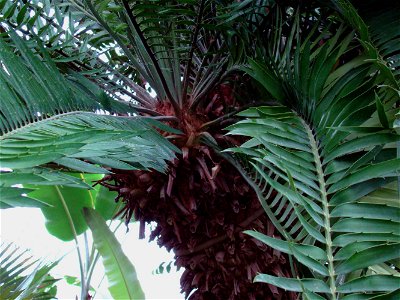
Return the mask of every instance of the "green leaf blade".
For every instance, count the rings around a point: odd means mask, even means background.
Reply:
[[[84,208],[84,215],[88,225],[92,232],[95,246],[99,252],[103,259],[106,275],[108,279],[110,292],[114,299],[130,299],[135,300],[144,299],[144,294],[137,279],[136,272],[134,267],[122,251],[121,246],[113,234],[107,226],[103,218],[94,209]]]

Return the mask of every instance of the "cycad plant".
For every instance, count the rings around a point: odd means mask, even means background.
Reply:
[[[242,99],[247,94],[234,89],[239,78],[232,75],[241,59],[240,51],[234,55],[229,51],[233,41],[240,38],[234,32],[228,35],[226,4],[209,1],[184,1],[173,4],[166,1],[129,2],[125,1],[75,1],[60,3],[55,1],[46,3],[36,2],[5,4],[3,8],[2,80],[7,93],[2,104],[3,119],[2,164],[14,171],[4,176],[9,185],[2,188],[11,195],[7,205],[21,204],[38,205],[19,195],[30,191],[12,188],[13,183],[29,183],[28,174],[38,184],[80,185],[63,171],[72,170],[107,174],[99,183],[117,193],[124,205],[118,214],[128,222],[132,217],[141,223],[141,238],[146,222],[156,221],[157,225],[150,237],[176,254],[176,266],[186,268],[181,280],[182,290],[193,299],[206,298],[227,299],[254,298],[278,293],[275,288],[251,283],[254,277],[264,265],[285,276],[289,276],[289,265],[283,254],[243,236],[241,230],[253,228],[271,235],[275,230],[264,214],[255,195],[233,166],[217,154],[216,146],[223,147],[239,144],[235,140],[224,137],[221,130],[233,113],[250,101]],[[251,7],[249,15],[266,15],[265,5]],[[241,17],[241,5],[228,8]],[[155,97],[148,94],[148,88],[155,92]],[[170,161],[167,172],[166,167],[164,159]],[[19,172],[25,179],[15,179]],[[100,53],[105,54],[103,60],[99,60]]]
[[[398,49],[390,43],[398,37],[397,32],[384,39],[373,37],[351,4],[333,1],[322,4],[312,1],[297,2],[285,1],[126,1],[71,0],[67,1],[2,1],[1,89],[2,165],[14,171],[4,177],[8,183],[1,188],[10,195],[3,205],[38,205],[37,201],[30,202],[20,194],[30,192],[12,187],[16,183],[83,185],[65,172],[70,170],[107,174],[98,183],[117,193],[123,207],[117,214],[128,222],[132,217],[141,223],[141,238],[146,222],[156,221],[157,225],[149,236],[176,254],[176,266],[185,268],[181,281],[182,290],[189,299],[293,299],[297,295],[276,289],[275,285],[294,291],[330,292],[310,289],[306,283],[295,289],[267,280],[268,285],[251,282],[258,272],[273,274],[277,278],[310,275],[291,258],[301,252],[302,261],[309,268],[311,259],[297,248],[297,243],[304,243],[306,251],[318,251],[319,274],[326,277],[330,291],[345,279],[338,277],[331,257],[335,251],[331,246],[314,250],[315,241],[329,245],[334,237],[324,233],[335,223],[323,214],[332,212],[329,193],[345,190],[363,196],[373,190],[367,189],[358,194],[345,179],[370,162],[384,163],[381,173],[356,179],[357,184],[380,176],[394,177],[397,161],[385,162],[394,155],[389,145],[397,139],[391,131],[391,116],[387,114],[397,96]],[[385,139],[373,150],[352,148],[336,155],[333,151],[337,143],[369,134],[373,130]],[[226,136],[223,129],[237,120],[236,113],[259,102],[273,107],[251,108],[240,115],[254,119],[233,125],[231,133],[246,137]],[[285,247],[269,243],[265,244],[243,233],[247,229],[254,229],[260,234],[279,237]],[[241,156],[245,169],[240,167],[237,159],[220,149],[243,144],[238,151],[251,156]],[[338,157],[346,156],[336,169],[333,164],[325,175],[325,155],[334,163]],[[378,118],[383,125],[382,131],[367,123],[367,129],[359,129],[372,116],[371,122]],[[376,39],[387,53],[382,57],[374,46]],[[342,186],[329,190],[327,186],[343,179]],[[255,171],[246,165],[255,159]],[[359,93],[362,100],[349,101]],[[350,34],[352,27],[358,31],[357,36]],[[322,142],[328,144],[322,153]],[[260,143],[257,134],[264,135]],[[249,122],[263,125],[245,125]]]

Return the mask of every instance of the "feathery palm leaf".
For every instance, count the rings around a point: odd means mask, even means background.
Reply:
[[[80,74],[74,74],[75,80],[80,83],[83,76],[90,79],[93,83],[85,82],[84,86],[90,85],[91,89],[100,89],[100,96],[106,98],[102,94],[104,90],[115,99],[123,100],[130,99],[129,105],[137,111],[144,111],[152,116],[154,112],[139,107],[136,103],[148,104],[154,101],[153,99],[141,85],[134,83],[139,81],[140,77],[137,71],[127,61],[127,57],[122,54],[121,48],[115,46],[115,42],[112,36],[99,25],[97,21],[92,19],[88,13],[75,8],[68,3],[61,3],[57,1],[39,1],[33,0],[28,2],[21,0],[2,3],[0,17],[2,32],[15,31],[26,40],[36,39],[42,41],[40,45],[46,48],[48,54],[62,73],[73,71]],[[41,54],[42,50],[37,43],[26,42],[26,46],[30,47],[32,51]]]
[[[397,2],[388,1],[384,3],[379,3],[379,5],[373,1],[353,1],[357,10],[349,3],[345,1],[337,1],[338,11],[342,14],[344,19],[357,31],[360,37],[360,41],[370,59],[380,71],[381,80],[386,89],[380,89],[380,93],[389,93],[381,98],[387,98],[391,100],[385,108],[389,108],[397,99],[400,88],[399,82],[400,78],[399,52],[400,34],[400,4]]]
[[[170,102],[177,112],[188,106],[193,110],[203,101],[214,86],[236,68],[236,61],[240,61],[240,57],[232,60],[227,46],[232,46],[233,42],[225,32],[232,32],[234,29],[220,20],[229,19],[227,14],[219,15],[231,1],[216,2],[207,0],[201,1],[177,1],[173,3],[164,0],[152,1],[90,1],[86,0],[72,1],[32,1],[27,4],[20,0],[15,0],[15,5],[7,4],[3,7],[3,21],[6,27],[14,29],[27,38],[34,36],[41,39],[60,69],[68,68],[80,72],[117,97],[121,95],[133,102],[133,106],[139,111],[153,115],[158,103]],[[247,16],[247,7],[231,8],[240,15]],[[157,94],[156,98],[150,97],[145,89],[147,83]],[[241,29],[240,34],[244,36],[246,31]],[[29,13],[35,17],[28,18]]]
[[[275,239],[256,232],[247,233],[280,251],[293,255],[299,263],[307,267],[315,278],[297,279],[286,279],[264,274],[256,276],[255,281],[266,282],[288,290],[303,292],[309,297],[321,297],[316,294],[324,294],[330,299],[354,297],[345,295],[367,292],[367,298],[394,293],[400,283],[399,273],[393,268],[392,261],[398,258],[400,210],[398,202],[393,201],[398,195],[398,187],[390,185],[398,178],[400,170],[400,160],[396,155],[396,144],[400,139],[392,128],[393,117],[387,113],[393,103],[393,94],[383,93],[376,87],[384,80],[367,56],[357,56],[336,66],[345,55],[353,36],[346,34],[342,28],[334,36],[314,38],[310,37],[301,42],[294,35],[281,51],[286,55],[286,63],[275,66],[273,57],[265,62],[251,61],[247,71],[279,102],[276,106],[252,108],[239,114],[245,119],[229,127],[230,134],[247,136],[251,139],[233,151],[246,155],[250,162],[258,193],[268,214],[286,241]],[[266,203],[267,194],[272,188],[279,193],[272,202]],[[378,266],[391,271],[383,275],[376,271]],[[383,192],[385,196],[376,200]]]
[[[57,262],[45,265],[37,261],[33,261],[31,257],[27,254],[27,250],[23,251],[11,243],[2,243],[0,249],[0,259],[1,263],[0,268],[0,295],[1,299],[34,299],[55,299],[54,284],[57,280],[53,279],[48,274],[52,268],[56,266]],[[28,275],[22,275],[27,272],[31,273]]]
[[[134,92],[143,106],[154,109],[157,102],[169,101],[178,114],[186,103],[195,103],[204,96],[220,77],[226,60],[220,50],[223,42],[216,31],[215,16],[215,4],[211,1],[177,1],[174,5],[164,0],[156,1],[142,1],[132,2],[123,0],[110,2],[86,0],[82,1],[74,1],[74,6],[69,7],[74,13],[75,20],[88,19],[97,23],[97,35],[110,38],[117,44],[120,51],[130,61],[125,63],[132,66],[140,75],[139,80],[148,83],[158,96],[147,104],[141,95],[140,87],[133,87]],[[77,11],[85,12],[77,15]]]
[[[166,160],[170,160],[177,149],[152,128],[153,125],[169,130],[166,126],[154,120],[149,120],[132,115],[133,110],[125,103],[121,103],[104,94],[100,98],[97,90],[89,89],[93,86],[83,78],[78,77],[80,84],[63,76],[49,59],[45,63],[30,50],[18,36],[10,33],[10,39],[0,41],[0,58],[2,66],[0,70],[0,82],[2,94],[0,109],[1,149],[0,147],[1,168],[11,168],[14,172],[7,174],[8,184],[2,182],[2,193],[8,193],[9,196],[4,206],[13,206],[12,199],[18,202],[25,191],[11,186],[21,182],[12,182],[11,178],[25,181],[38,173],[46,172],[45,169],[39,170],[34,168],[51,163],[70,169],[92,173],[109,173],[97,164],[108,168],[129,169],[145,169],[152,168],[163,172],[166,167]],[[48,178],[54,183],[63,179],[67,185],[77,181],[65,175],[52,176]],[[19,50],[20,56],[13,52],[8,43],[13,43],[14,47]],[[118,117],[109,113],[125,115]],[[46,53],[44,49],[42,54],[46,59]],[[108,115],[98,113],[108,111]],[[39,183],[36,178],[32,183]],[[84,183],[80,187],[88,187]]]

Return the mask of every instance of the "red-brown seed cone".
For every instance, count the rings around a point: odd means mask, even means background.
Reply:
[[[176,265],[185,269],[180,281],[182,291],[189,300],[220,300],[296,299],[296,295],[263,283],[252,283],[258,272],[279,276],[291,277],[289,263],[283,254],[242,233],[247,229],[252,229],[271,236],[278,234],[266,216],[255,194],[234,167],[214,153],[213,149],[196,142],[196,128],[200,128],[203,123],[223,115],[222,108],[236,106],[231,88],[227,85],[222,85],[210,97],[210,104],[194,115],[183,114],[182,126],[181,130],[186,133],[187,139],[176,143],[182,150],[183,155],[171,163],[167,175],[156,172],[115,170],[114,174],[109,175],[100,183],[112,190],[119,192],[117,199],[122,199],[125,205],[120,215],[129,221],[132,215],[141,224],[139,237],[144,238],[144,224],[155,221],[157,225],[150,234],[150,240],[157,240],[158,244],[175,253]],[[173,112],[172,107],[167,102],[157,108],[160,113],[167,115]],[[213,132],[213,136],[218,140],[232,142],[232,138],[223,136],[220,132]]]
[[[176,266],[186,268],[181,278],[181,289],[189,299],[279,299],[294,299],[294,295],[284,292],[266,284],[252,283],[253,279],[259,272],[290,277],[288,262],[283,254],[268,247],[264,244],[242,233],[245,229],[252,229],[270,235],[277,234],[264,213],[255,195],[233,167],[214,154],[211,149],[206,149],[212,155],[205,155],[202,149],[192,149],[187,160],[179,159],[166,175],[155,172],[131,171],[110,175],[116,182],[125,205],[123,215],[127,218],[132,215],[143,224],[154,221],[158,224],[151,234],[150,239],[156,239],[159,245],[175,252]],[[220,169],[217,175],[212,177],[212,169],[218,164]],[[142,228],[141,237],[145,234]]]

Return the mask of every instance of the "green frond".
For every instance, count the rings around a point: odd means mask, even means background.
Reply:
[[[16,299],[31,299],[35,300],[42,299],[56,299],[55,295],[56,289],[53,284],[57,281],[48,274],[57,264],[57,262],[48,264],[44,264],[34,260],[28,253],[28,250],[22,250],[11,243],[7,243],[3,242],[0,247],[0,298],[13,300]]]
[[[13,4],[6,3],[2,9],[3,17],[0,21],[6,30],[13,30],[26,39],[33,37],[42,41],[51,57],[63,72],[70,70],[84,74],[98,85],[116,98],[130,99],[138,112],[151,113],[157,102],[170,101],[178,113],[182,107],[189,107],[194,111],[199,104],[204,101],[212,88],[227,77],[232,72],[238,70],[238,64],[243,63],[245,50],[243,44],[239,52],[232,56],[232,51],[238,50],[235,43],[246,35],[247,27],[240,24],[226,12],[231,10],[245,18],[249,18],[254,22],[262,11],[266,9],[268,1],[262,1],[253,9],[248,10],[247,5],[232,5],[231,1],[176,1],[172,3],[164,0],[151,1],[145,0],[132,2],[123,0],[109,1],[78,0],[70,3],[64,1],[60,6],[57,1],[44,2],[33,0],[27,3],[23,0],[15,0]],[[153,99],[144,88],[145,84],[149,84],[152,89],[158,96]],[[40,52],[34,42],[28,46]],[[7,14],[12,5],[13,11]]]
[[[126,104],[117,102],[100,93],[91,86],[85,85],[85,78],[77,77],[82,82],[78,84],[69,80],[59,72],[53,62],[47,56],[47,52],[43,50],[44,61],[32,52],[27,46],[25,42],[14,33],[10,32],[13,47],[4,39],[0,39],[0,58],[2,66],[0,70],[0,86],[2,97],[2,101],[0,105],[0,126],[1,134],[23,127],[40,120],[60,114],[78,111],[88,111],[93,112],[101,110],[112,112],[128,113],[134,111]],[[20,55],[16,54],[13,48],[18,50]]]
[[[343,0],[337,2],[338,10],[343,16],[345,20],[355,28],[360,36],[361,43],[371,59],[381,73],[382,81],[387,85],[398,91],[400,88],[399,79],[400,81],[400,53],[400,25],[399,21],[400,15],[400,4],[396,1],[385,1],[380,3],[373,1],[347,1]]]
[[[48,164],[54,164],[65,171],[72,170],[88,173],[109,173],[111,169],[133,170],[138,169],[152,169],[164,172],[167,166],[166,162],[174,158],[174,151],[180,151],[151,128],[151,123],[142,118],[126,118],[88,113],[68,113],[36,122],[30,125],[6,134],[1,137],[0,160],[2,168],[13,169],[12,173],[4,174],[0,177],[1,181],[2,203],[13,206],[35,206],[42,205],[36,200],[29,201],[23,194],[28,192],[10,185],[26,183],[32,184],[45,180],[48,184],[79,185],[87,189],[89,186],[80,184],[67,176],[51,172],[50,177],[45,170],[36,168]]]
[[[24,207],[34,207],[45,208],[49,206],[46,203],[38,199],[33,198],[27,195],[29,193],[33,191],[31,188],[19,188],[15,186],[16,184],[23,185],[28,184],[41,186],[56,185],[60,185],[66,187],[74,187],[84,189],[89,189],[92,187],[80,179],[63,172],[47,168],[37,167],[38,168],[18,169],[7,172],[0,172],[0,180],[1,184],[0,189],[0,193],[2,196],[0,200],[0,208],[5,209],[5,208]]]
[[[45,47],[48,54],[62,73],[74,72],[74,78],[77,72],[81,75],[77,80],[81,86],[88,84],[80,82],[82,75],[90,79],[92,87],[95,85],[108,94],[112,94],[114,99],[130,99],[132,107],[138,104],[150,107],[154,100],[143,87],[138,84],[140,74],[128,64],[126,56],[121,54],[112,37],[97,24],[88,13],[65,2],[61,4],[51,1],[44,1],[32,0],[28,2],[22,0],[6,1],[0,10],[3,16],[0,20],[0,25],[6,32],[15,31],[26,41],[26,46],[32,49],[32,51],[42,53],[41,46]],[[14,8],[13,13],[6,14],[12,5]],[[38,42],[27,42],[33,40],[41,40],[40,46]],[[17,18],[25,14],[24,18]]]
[[[340,151],[351,142],[339,142],[329,154],[337,153],[327,161],[322,154],[327,139],[318,139],[319,127],[310,125],[292,111],[288,110],[283,118],[278,117],[284,107],[261,107],[241,113],[248,118],[230,127],[231,134],[242,134],[251,138],[242,152],[249,153],[253,161],[253,166],[259,177],[258,186],[269,185],[279,192],[278,196],[268,204],[280,226],[282,235],[291,243],[284,246],[277,245],[279,240],[259,238],[270,246],[292,255],[302,264],[325,277],[330,287],[330,295],[336,294],[341,290],[335,283],[338,275],[344,275],[376,264],[385,263],[390,265],[390,261],[398,258],[399,224],[400,207],[395,202],[371,201],[371,187],[379,193],[381,187],[397,179],[400,171],[400,161],[391,149],[381,150],[372,158],[361,160],[368,151],[381,143],[379,138],[363,147],[362,138],[354,137],[351,149]],[[325,251],[325,258],[312,259],[302,253],[304,245],[315,246],[318,252]],[[333,164],[341,164],[341,171],[329,175],[326,170],[331,168]],[[389,134],[385,146],[400,140],[399,135]],[[377,283],[375,292],[382,291]],[[275,178],[270,175],[269,170],[279,177]],[[347,193],[347,197],[342,197],[343,193]],[[359,244],[364,248],[355,248]],[[397,197],[397,190],[392,196]],[[376,186],[371,184],[377,180]],[[290,125],[291,131],[286,130]],[[383,291],[394,291],[390,289]]]
[[[400,258],[398,251],[400,236],[400,207],[393,197],[398,196],[398,187],[391,185],[398,179],[400,172],[400,160],[395,150],[400,138],[392,128],[393,121],[388,105],[383,106],[392,95],[380,92],[381,101],[377,102],[375,91],[382,79],[371,61],[365,60],[366,56],[358,56],[335,67],[353,41],[353,36],[343,28],[325,40],[308,38],[303,41],[296,40],[294,34],[291,42],[286,41],[286,45],[295,46],[291,51],[283,50],[288,59],[286,65],[274,66],[272,57],[266,61],[251,61],[247,71],[255,79],[282,105],[251,108],[238,114],[245,119],[229,127],[229,134],[246,136],[249,140],[233,151],[246,156],[250,161],[247,171],[257,185],[256,191],[268,215],[286,241],[282,241],[253,232],[247,233],[272,247],[293,256],[299,264],[305,266],[315,278],[293,279],[280,278],[264,274],[258,275],[255,280],[275,285],[292,291],[325,295],[329,299],[343,298],[345,294],[366,291],[369,298],[394,292],[398,288],[399,280],[398,274],[383,275],[375,272],[367,273],[371,267],[379,264],[394,269],[393,260]],[[378,199],[376,195],[393,192],[393,196]],[[355,272],[366,276],[359,279],[350,280]],[[272,188],[279,193],[272,200],[269,195]],[[305,254],[305,247],[311,247]]]
[[[162,171],[166,166],[164,159],[170,159],[175,148],[170,143],[163,139],[152,129],[146,120],[134,117],[128,118],[103,115],[92,113],[77,112],[63,114],[36,122],[30,125],[6,134],[1,137],[1,161],[4,168],[23,169],[36,167],[48,163],[53,162],[76,170],[93,173],[103,173],[108,171],[80,160],[85,160],[111,168],[122,169],[152,168]]]
[[[74,2],[73,10],[86,11],[86,17],[97,23],[96,31],[100,29],[101,35],[109,38],[117,44],[123,54],[134,68],[155,91],[159,101],[170,101],[176,111],[180,111],[185,102],[193,103],[205,94],[201,91],[209,90],[216,80],[209,77],[217,72],[222,73],[221,67],[227,62],[223,57],[214,58],[222,46],[211,46],[217,40],[221,45],[222,41],[217,31],[217,25],[215,24],[216,8],[212,1],[178,1],[173,4],[165,0],[128,2],[124,0],[107,2],[83,0]]]
[[[39,201],[23,196],[29,192],[11,185],[45,181],[49,184],[59,184],[87,186],[74,180],[62,173],[50,172],[40,167],[45,165],[59,168],[64,171],[75,170],[88,173],[108,173],[112,168],[128,170],[139,169],[154,169],[162,172],[166,170],[166,162],[174,158],[174,152],[180,151],[157,132],[154,127],[162,128],[162,130],[177,132],[165,125],[154,120],[134,116],[131,109],[127,103],[114,100],[81,75],[71,74],[69,78],[59,72],[56,66],[48,58],[46,50],[42,51],[42,57],[35,55],[22,39],[10,32],[11,39],[0,38],[0,90],[2,97],[0,105],[0,160],[1,168],[12,169],[11,173],[1,174],[1,207],[26,206],[43,206]]]

